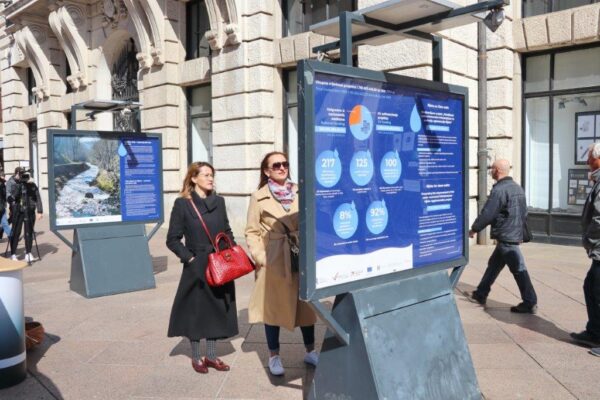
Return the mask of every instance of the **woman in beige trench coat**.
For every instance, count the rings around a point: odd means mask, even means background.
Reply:
[[[269,365],[270,372],[274,375],[283,375],[284,371],[279,354],[279,336],[280,326],[292,331],[297,327],[301,327],[304,343],[307,351],[304,361],[309,364],[316,365],[318,361],[318,356],[314,349],[314,325],[317,317],[307,303],[299,300],[299,277],[297,271],[292,271],[289,245],[286,234],[286,227],[297,242],[299,218],[298,187],[289,180],[289,165],[286,154],[279,152],[272,152],[265,156],[261,164],[261,174],[259,188],[251,197],[245,234],[248,247],[257,266],[256,283],[249,303],[249,323],[264,323],[268,347],[270,352]]]

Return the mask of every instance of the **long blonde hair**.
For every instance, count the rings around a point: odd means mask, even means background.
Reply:
[[[193,162],[188,166],[188,170],[185,178],[183,182],[183,186],[179,194],[180,196],[188,199],[191,198],[191,194],[195,189],[195,184],[191,179],[197,177],[202,167],[207,167],[211,169],[213,176],[215,173],[214,167],[210,163],[206,162]]]

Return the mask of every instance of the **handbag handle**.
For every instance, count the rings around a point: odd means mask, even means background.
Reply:
[[[225,239],[229,249],[233,248],[233,244],[229,236],[223,232],[221,232],[216,236],[215,240],[215,244],[217,245],[215,249],[216,253],[219,253],[220,251],[218,245],[221,239]]]
[[[213,247],[217,253],[219,252],[218,248],[213,240],[211,235],[200,213],[197,208],[192,199],[189,199],[189,201],[194,210],[198,216],[205,231]]]

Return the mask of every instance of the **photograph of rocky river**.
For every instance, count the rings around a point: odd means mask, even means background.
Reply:
[[[57,224],[60,225],[60,219],[66,219],[121,215],[120,198],[120,164],[118,151],[119,139],[113,139],[66,135],[54,137],[54,147],[53,151],[54,163],[55,203]]]

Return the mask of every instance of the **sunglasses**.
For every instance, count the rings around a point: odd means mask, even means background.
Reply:
[[[270,169],[274,170],[278,170],[282,168],[287,169],[289,168],[289,162],[285,161],[287,162],[276,162],[271,165]]]

